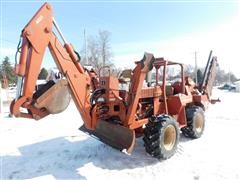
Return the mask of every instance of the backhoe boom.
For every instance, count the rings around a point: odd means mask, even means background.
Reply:
[[[48,110],[44,108],[38,108],[33,104],[35,103],[33,97],[36,82],[46,48],[49,48],[52,55],[58,68],[68,80],[69,90],[76,105],[83,118],[85,126],[90,129],[93,129],[93,124],[91,123],[90,110],[90,102],[89,100],[91,79],[89,75],[80,64],[80,59],[76,54],[72,45],[67,43],[53,18],[51,4],[45,3],[25,27],[22,32],[22,51],[20,57],[20,63],[16,67],[16,73],[19,77],[19,87],[23,86],[23,89],[18,89],[18,94],[16,98],[12,103],[11,108],[11,112],[16,116],[18,116],[39,119],[49,114]],[[57,37],[53,32],[53,27],[55,27],[60,34],[65,44],[61,44]],[[26,108],[28,112],[26,113],[20,111],[20,107]]]

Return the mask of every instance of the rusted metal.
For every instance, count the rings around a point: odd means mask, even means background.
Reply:
[[[46,91],[39,97],[35,100],[34,107],[39,108],[37,109],[45,108],[47,109],[49,113],[54,114],[59,113],[65,110],[68,106],[70,102],[71,97],[68,91],[68,85],[67,80],[63,79],[61,80],[60,80]]]
[[[125,127],[105,121],[99,121],[97,124],[96,129],[93,131],[92,131],[88,129],[83,125],[80,129],[81,130],[97,137],[101,141],[121,151],[126,151],[127,153],[131,153],[133,150],[135,142],[135,131]]]

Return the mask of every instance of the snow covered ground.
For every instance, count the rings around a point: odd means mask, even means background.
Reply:
[[[20,118],[8,118],[8,108],[5,106],[1,115],[0,126],[0,140],[1,144],[0,148],[1,158],[1,179],[47,179],[51,180],[56,179],[108,179],[112,180],[123,179],[162,179],[166,180],[170,179],[199,180],[213,180],[230,179],[228,180],[240,179],[240,112],[239,107],[240,97],[240,93],[238,93],[215,90],[215,96],[219,96],[222,102],[211,106],[206,113],[206,125],[205,132],[201,138],[196,140],[191,140],[181,137],[177,153],[171,158],[164,161],[160,161],[147,155],[144,149],[142,139],[138,139],[134,151],[131,156],[122,153],[100,142],[78,130],[82,123],[81,118],[76,108],[73,103],[62,113],[55,115],[50,115],[40,121],[36,121]]]

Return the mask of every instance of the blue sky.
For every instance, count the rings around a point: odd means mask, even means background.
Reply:
[[[208,46],[209,44],[213,46],[219,46],[220,41],[215,44],[210,43],[207,41],[219,39],[216,35],[216,39],[206,38],[206,42],[202,40],[209,34],[215,35],[215,31],[221,31],[225,32],[223,26],[233,21],[233,19],[239,15],[239,3],[236,1],[229,1],[224,1],[212,2],[194,1],[169,1],[160,2],[154,1],[117,1],[113,2],[101,1],[86,1],[82,2],[78,1],[49,1],[53,7],[54,11],[54,16],[67,40],[73,44],[77,51],[82,50],[83,44],[83,32],[86,28],[87,35],[91,35],[95,36],[99,30],[106,30],[111,32],[111,43],[114,56],[113,58],[116,66],[127,67],[130,63],[132,66],[135,59],[143,56],[144,51],[149,51],[161,56],[166,56],[185,63],[191,63],[191,58],[194,58],[193,53],[195,50],[199,52],[199,58],[203,59],[208,56],[208,51],[215,48]],[[1,47],[1,58],[7,54],[13,62],[13,55],[17,45],[22,28],[26,25],[29,20],[45,1],[1,1],[1,35],[0,39]],[[53,66],[53,61],[49,61],[49,55],[47,55],[44,66]],[[219,47],[219,52],[226,47]],[[228,71],[232,67],[227,67]],[[202,45],[198,47],[197,43]],[[223,35],[228,37],[228,34]]]

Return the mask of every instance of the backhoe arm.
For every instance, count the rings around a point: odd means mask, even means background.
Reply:
[[[92,120],[90,113],[90,98],[91,78],[81,65],[80,62],[80,57],[76,54],[72,45],[66,42],[57,25],[53,18],[51,4],[45,3],[38,11],[25,27],[21,33],[22,41],[20,59],[19,63],[16,67],[16,73],[18,76],[18,86],[16,98],[12,103],[10,109],[12,114],[18,117],[25,117],[37,119],[44,117],[50,113],[46,108],[42,107],[40,108],[35,106],[36,100],[34,94],[35,86],[42,62],[42,60],[46,49],[48,47],[59,70],[66,78],[67,82],[65,86],[67,86],[78,109],[84,122],[86,128],[93,129]],[[61,43],[53,31],[53,26],[60,35],[64,44]],[[21,111],[20,108],[24,108],[28,111]]]

